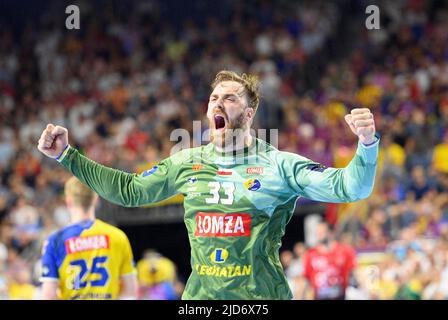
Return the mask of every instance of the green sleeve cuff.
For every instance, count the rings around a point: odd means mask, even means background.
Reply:
[[[376,137],[375,141],[369,144],[365,144],[361,143],[360,144],[362,147],[369,148],[374,146],[378,144],[376,143],[379,143],[381,136],[377,131],[374,136]]]
[[[77,151],[77,150],[69,145],[68,146],[63,152],[56,160],[63,165],[68,163],[69,162],[71,157],[70,156]]]
[[[378,139],[373,143],[367,146],[365,145],[359,141],[358,144],[358,149],[357,147],[356,155],[357,155],[364,159],[365,163],[374,164],[376,164],[378,159],[379,143],[380,139],[377,137]]]

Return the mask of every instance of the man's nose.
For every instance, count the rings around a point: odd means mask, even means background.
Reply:
[[[215,108],[217,108],[221,111],[225,109],[224,108],[223,99],[220,98],[216,101]]]

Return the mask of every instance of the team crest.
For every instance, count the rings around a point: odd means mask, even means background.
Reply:
[[[225,176],[229,176],[233,174],[233,170],[229,169],[218,169],[217,174],[220,175]]]
[[[245,180],[244,184],[247,190],[252,191],[256,191],[260,189],[261,185],[260,181],[257,179],[250,179],[246,181]]]

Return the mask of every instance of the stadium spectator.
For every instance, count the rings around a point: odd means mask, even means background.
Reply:
[[[139,284],[139,300],[176,300],[180,298],[180,294],[179,289],[183,289],[179,285],[176,272],[176,268],[173,262],[156,251],[151,249],[149,249],[144,252],[143,258],[137,263],[137,268]]]
[[[336,300],[345,299],[346,291],[351,277],[356,265],[356,255],[354,250],[349,246],[335,241],[332,233],[329,229],[329,225],[325,222],[321,222],[316,227],[316,235],[317,245],[307,250],[303,257],[303,275],[309,282],[313,290],[313,298],[319,300]]]

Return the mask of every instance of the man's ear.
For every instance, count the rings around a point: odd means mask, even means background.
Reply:
[[[249,120],[253,120],[255,113],[254,109],[250,107],[246,108],[247,112],[246,110],[246,115]]]

